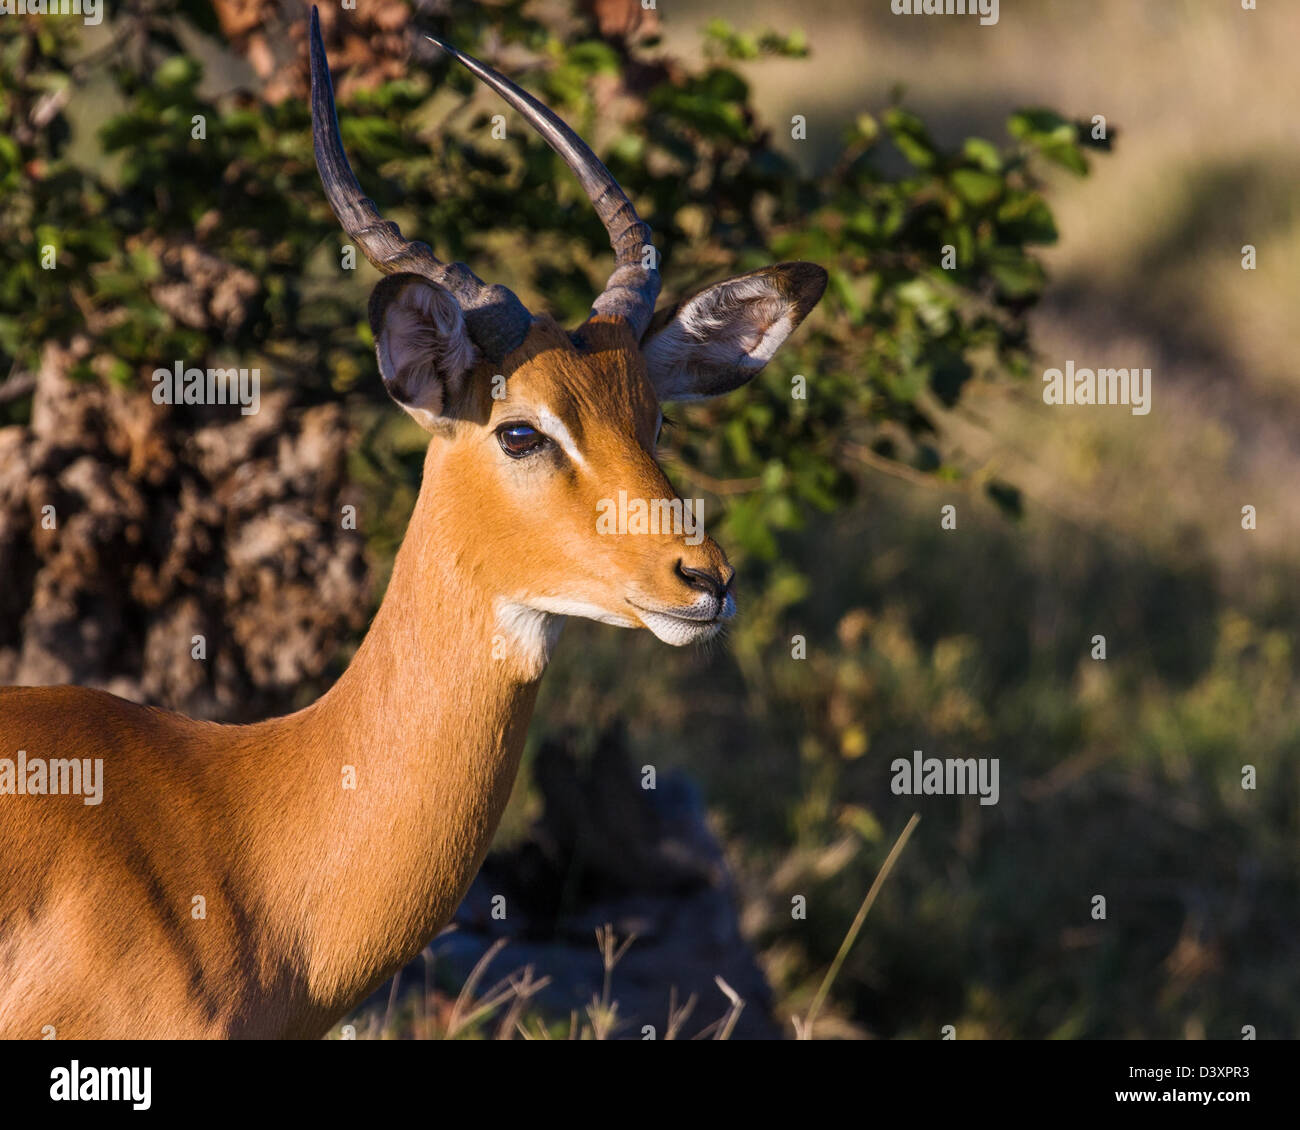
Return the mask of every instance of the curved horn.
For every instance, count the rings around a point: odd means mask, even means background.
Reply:
[[[434,37],[429,40],[465,66],[523,116],[574,172],[609,234],[616,259],[616,269],[592,307],[593,315],[619,316],[626,320],[639,340],[652,318],[660,284],[659,270],[642,266],[644,249],[651,244],[651,228],[641,220],[621,187],[582,139],[545,105],[490,67]]]
[[[532,316],[515,295],[502,285],[488,286],[462,263],[443,264],[425,243],[406,240],[395,223],[384,220],[373,201],[364,196],[342,146],[330,73],[320,32],[317,8],[313,5],[310,24],[311,103],[314,152],[317,166],[330,206],[348,236],[356,242],[369,262],[385,274],[413,271],[450,290],[462,308],[468,332],[478,347],[489,357],[500,358],[522,343],[532,322]]]

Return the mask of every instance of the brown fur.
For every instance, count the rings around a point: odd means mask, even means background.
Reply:
[[[204,723],[79,687],[0,689],[0,756],[104,758],[103,804],[87,807],[78,796],[0,796],[0,1037],[34,1037],[51,1024],[59,1037],[317,1037],[420,950],[453,913],[480,864],[510,793],[546,653],[500,617],[500,603],[552,596],[578,599],[630,618],[628,595],[668,609],[694,596],[675,568],[678,561],[730,574],[721,552],[710,539],[693,548],[677,536],[593,537],[595,501],[623,489],[647,497],[676,497],[653,458],[657,402],[632,334],[618,322],[589,322],[579,351],[555,324],[540,320],[520,349],[502,364],[475,369],[458,416],[429,445],[422,487],[382,605],[348,671],[320,701],[295,714],[244,727]],[[542,404],[561,417],[582,451],[585,467],[510,461],[501,451],[491,429]],[[493,371],[509,374],[506,399],[494,402],[487,391]],[[342,788],[344,765],[356,767],[357,788]],[[206,899],[206,918],[190,916],[195,894]]]

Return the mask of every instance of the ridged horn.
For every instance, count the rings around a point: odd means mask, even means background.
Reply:
[[[317,8],[313,5],[310,24],[311,105],[315,159],[329,204],[347,235],[356,242],[369,262],[386,275],[409,271],[423,276],[451,291],[461,307],[469,335],[484,354],[494,359],[502,357],[523,343],[533,319],[526,307],[506,286],[485,284],[464,263],[442,264],[426,243],[406,240],[395,223],[383,219],[374,202],[363,194],[342,146],[330,72],[320,32]]]
[[[621,187],[583,140],[549,108],[489,66],[430,35],[428,39],[467,68],[523,116],[574,172],[609,234],[617,267],[592,307],[592,315],[619,316],[628,322],[639,340],[651,320],[660,285],[659,270],[643,266],[644,249],[651,244],[651,228],[641,220]]]

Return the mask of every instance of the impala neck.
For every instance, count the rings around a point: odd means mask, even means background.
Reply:
[[[424,481],[382,605],[353,661],[337,684],[312,707],[284,720],[274,742],[281,752],[310,763],[288,769],[308,783],[305,807],[315,828],[288,828],[268,866],[284,872],[287,858],[295,858],[291,917],[282,924],[309,970],[308,991],[315,1002],[349,1001],[414,957],[454,912],[482,862],[513,785],[553,626],[502,608],[496,596],[461,569],[457,538],[477,536],[445,512],[435,449],[426,461]]]

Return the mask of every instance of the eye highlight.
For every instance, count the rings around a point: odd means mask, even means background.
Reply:
[[[543,448],[548,442],[547,437],[530,425],[524,423],[515,422],[502,425],[496,432],[501,449],[509,456],[516,459],[523,458]]]

